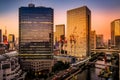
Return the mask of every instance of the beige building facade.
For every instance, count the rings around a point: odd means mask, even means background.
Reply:
[[[65,25],[63,24],[59,24],[61,25],[56,25],[55,30],[54,39],[55,41],[59,41],[60,40],[60,36],[63,35],[65,36]]]
[[[67,39],[67,51],[68,51],[67,53],[73,56],[75,56],[79,58],[83,56],[88,56],[90,53],[90,39],[91,23],[91,11],[86,7],[88,6],[84,6],[82,7],[81,7],[73,9],[67,11],[67,37],[66,35]]]

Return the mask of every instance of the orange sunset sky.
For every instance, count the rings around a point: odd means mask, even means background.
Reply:
[[[0,30],[1,28],[4,34],[5,26],[6,26],[8,35],[9,34],[15,34],[16,37],[18,37],[18,29],[19,25],[18,16],[18,8],[22,6],[28,6],[28,4],[32,2],[33,3],[37,6],[43,6],[50,7],[54,9],[54,25],[59,24],[65,24],[67,27],[66,22],[66,14],[67,10],[83,6],[84,5],[86,5],[91,11],[91,26],[92,30],[96,30],[96,33],[99,34],[104,34],[104,40],[110,39],[110,24],[113,20],[118,19],[120,18],[120,1],[118,0],[62,0],[64,1],[60,0],[0,0]]]

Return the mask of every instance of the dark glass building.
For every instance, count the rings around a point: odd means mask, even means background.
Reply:
[[[111,22],[111,48],[113,48],[120,49],[120,47],[118,43],[119,42],[120,32],[120,19],[115,19],[115,20]]]
[[[35,7],[35,5],[30,3],[28,7],[23,7],[19,8],[19,47],[20,59],[21,65],[23,69],[23,70],[27,70],[29,71],[31,70],[35,72],[35,73],[38,72],[38,73],[44,70],[52,71],[51,70],[51,68],[53,64],[53,32],[53,10],[52,8],[42,7]]]

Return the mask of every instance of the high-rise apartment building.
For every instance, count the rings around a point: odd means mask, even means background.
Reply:
[[[90,38],[91,41],[91,49],[96,49],[96,31],[94,30],[92,31],[91,32],[91,37],[90,35],[91,39]]]
[[[111,22],[111,47],[118,48],[116,47],[120,45],[115,43],[118,43],[115,41],[119,41],[118,40],[118,36],[120,36],[120,19],[117,19]],[[117,39],[117,40],[116,40],[116,39]]]
[[[60,39],[62,35],[65,36],[65,25],[63,24],[59,24],[61,25],[56,25],[55,30],[55,35],[54,33],[55,41],[60,41]]]
[[[79,58],[83,56],[88,56],[90,53],[90,39],[91,23],[91,12],[86,6],[82,6],[84,7],[81,7],[73,9],[67,11],[67,51],[68,49],[67,53],[73,56],[75,56]]]
[[[31,71],[31,70],[37,74],[37,72],[44,72],[44,70],[50,72],[53,65],[53,13],[54,15],[53,10],[52,8],[44,7],[35,7],[35,5],[30,3],[28,7],[23,7],[19,8],[19,49],[20,57],[21,67],[25,70]]]
[[[104,47],[104,43],[103,36],[102,34],[97,34],[96,37],[96,48],[103,48]]]

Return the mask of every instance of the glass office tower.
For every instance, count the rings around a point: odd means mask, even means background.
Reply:
[[[73,56],[75,56],[79,58],[86,56],[89,56],[90,54],[90,39],[91,23],[91,12],[88,8],[87,6],[83,6],[81,7],[75,8],[67,11],[67,37],[66,35],[67,39],[67,49],[68,47],[67,51],[68,51],[67,53]]]
[[[120,37],[120,19],[117,19],[111,22],[111,48],[113,48],[120,49],[120,45],[119,41]]]
[[[20,59],[21,65],[24,71],[25,70],[31,70],[35,72],[39,72],[46,69],[50,71],[52,66],[53,58],[53,54],[52,56],[53,50],[53,10],[52,8],[42,7],[35,7],[35,5],[30,3],[28,7],[23,7],[19,8],[19,47]]]

